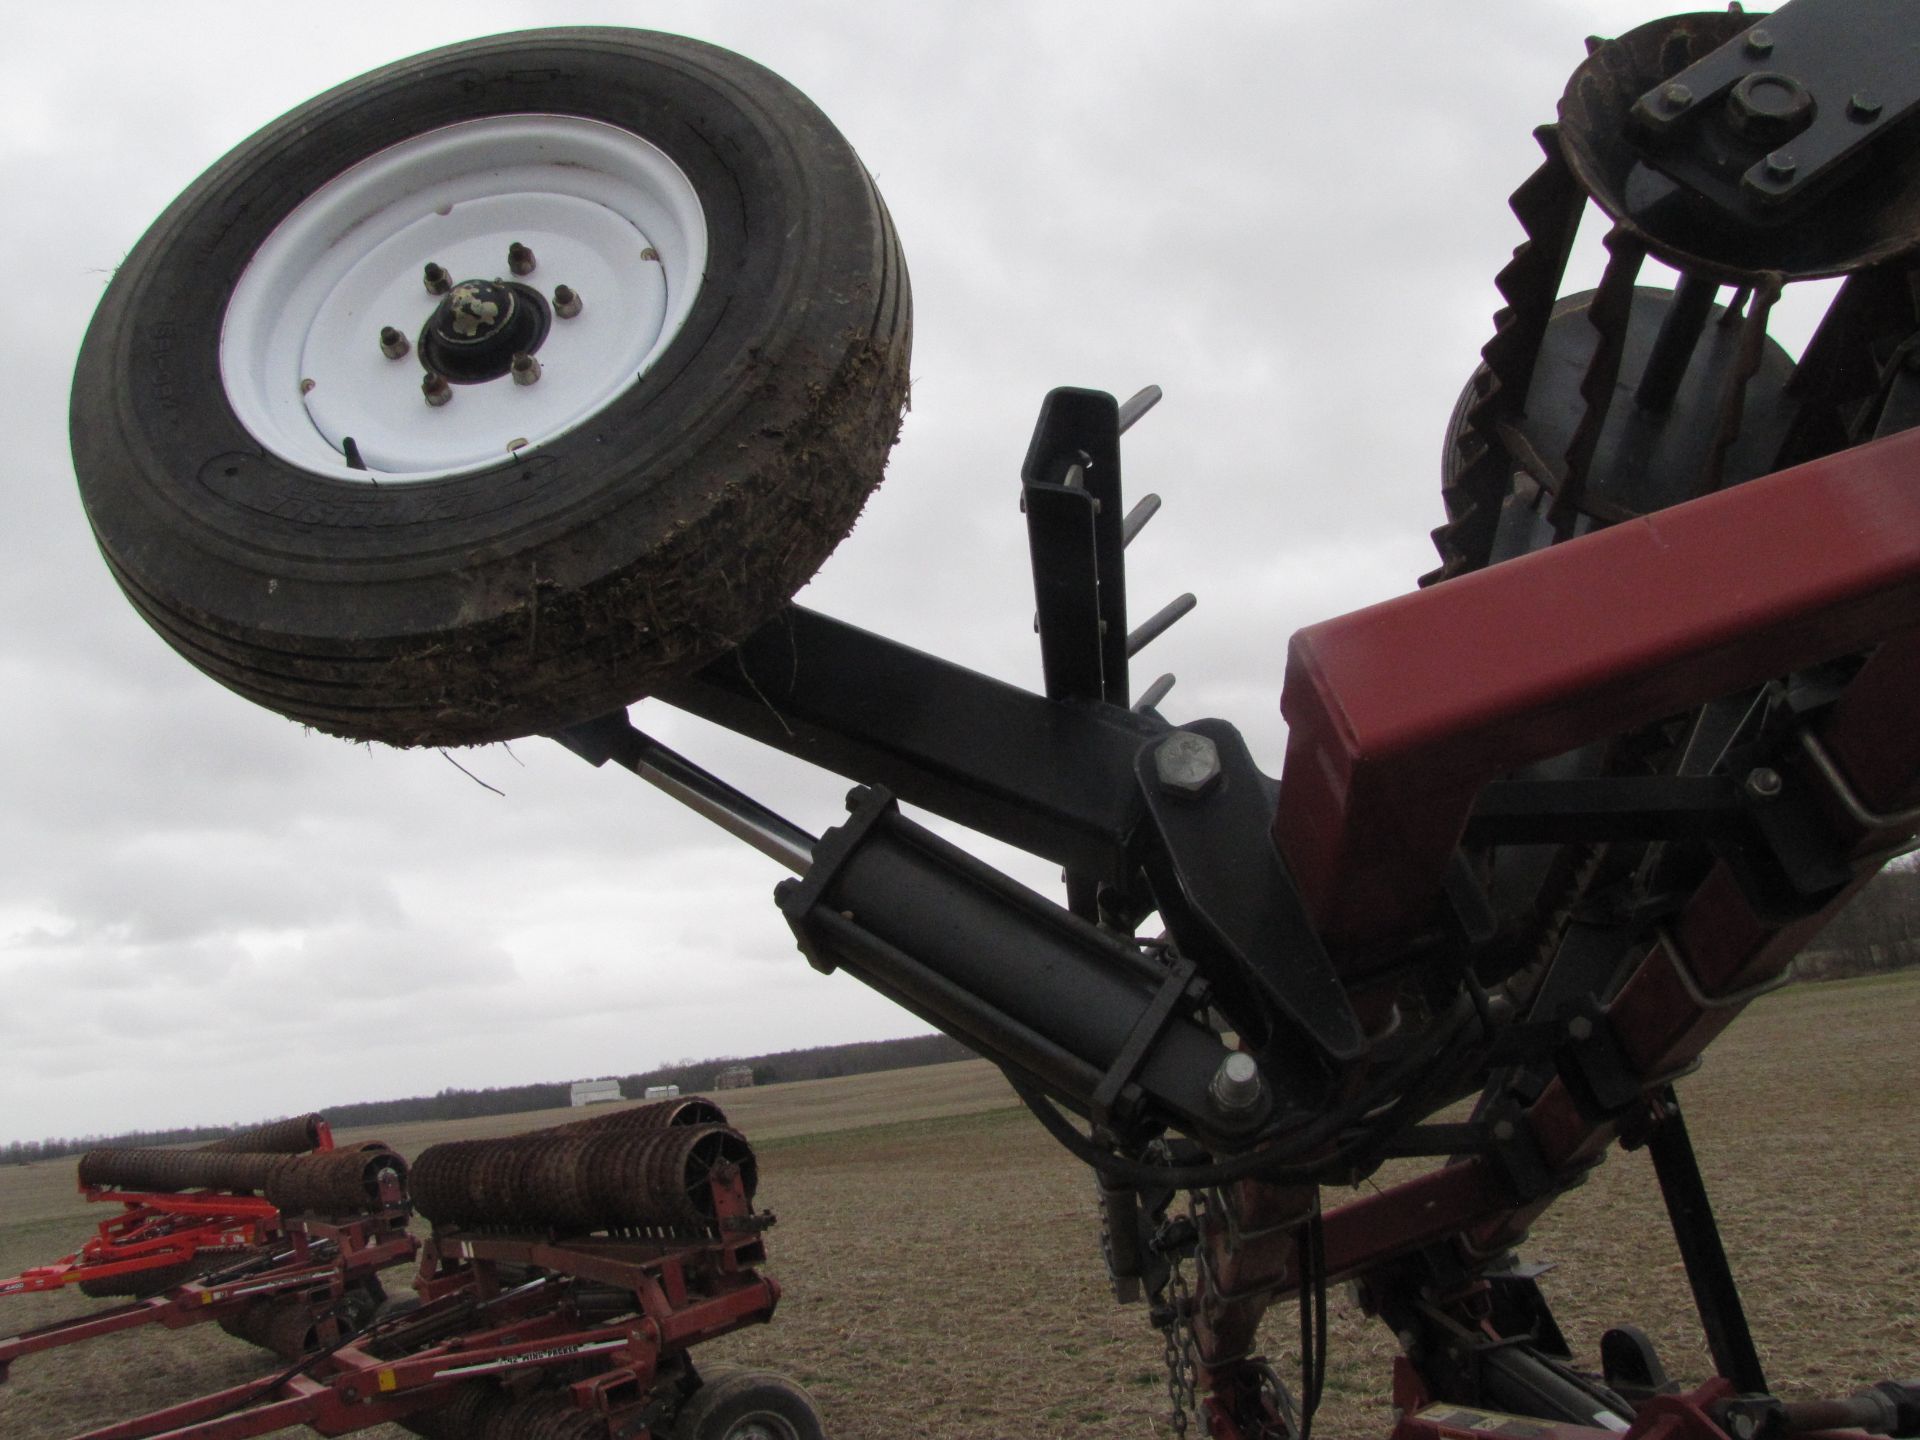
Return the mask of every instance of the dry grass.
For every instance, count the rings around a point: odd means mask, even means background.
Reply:
[[[762,1202],[780,1215],[769,1247],[786,1295],[774,1324],[718,1343],[712,1355],[784,1368],[813,1389],[838,1440],[1167,1435],[1161,1345],[1139,1309],[1113,1306],[1098,1270],[1088,1177],[1019,1112],[990,1068],[972,1063],[889,1075],[788,1085],[722,1098],[762,1155]],[[1908,1161],[1920,1139],[1910,1077],[1920,1056],[1920,971],[1876,979],[1797,988],[1761,1002],[1720,1042],[1681,1092],[1772,1381],[1786,1395],[1830,1393],[1920,1368],[1920,1203]],[[1697,1380],[1709,1369],[1645,1155],[1617,1156],[1539,1225],[1527,1255],[1561,1265],[1543,1282],[1576,1351],[1591,1356],[1604,1327],[1630,1319],[1654,1335],[1675,1374]],[[21,1361],[0,1395],[0,1436],[59,1436],[266,1370],[262,1355],[206,1326],[183,1332],[146,1331]],[[0,1273],[71,1248],[88,1226],[66,1162],[0,1174]],[[1383,1437],[1390,1337],[1336,1300],[1334,1349],[1319,1433],[1333,1440]],[[409,1154],[452,1135],[508,1132],[564,1116],[523,1116],[453,1125],[388,1128],[384,1137]],[[98,1304],[66,1294],[2,1302],[9,1330]],[[1268,1326],[1274,1359],[1291,1363],[1294,1319],[1290,1305]]]

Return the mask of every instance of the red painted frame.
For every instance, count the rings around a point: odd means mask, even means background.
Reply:
[[[1427,916],[1479,788],[1502,774],[1825,659],[1861,651],[1920,624],[1920,431],[1907,431],[1304,629],[1292,638],[1281,707],[1290,731],[1273,834],[1324,936],[1334,945],[1376,940],[1415,929]],[[1868,744],[1861,715],[1832,743],[1864,792],[1903,789],[1911,743]],[[1898,730],[1894,716],[1870,723]]]
[[[335,1221],[304,1217],[275,1223],[270,1241],[287,1249],[280,1263],[226,1281],[197,1279],[155,1295],[0,1338],[0,1383],[5,1380],[13,1360],[153,1323],[176,1330],[233,1315],[263,1300],[305,1293],[320,1307],[339,1300],[350,1287],[386,1268],[413,1260],[420,1244],[406,1232],[408,1209],[398,1202],[385,1212]]]
[[[238,1440],[304,1424],[326,1435],[347,1434],[443,1404],[464,1379],[576,1364],[583,1353],[604,1355],[607,1368],[567,1388],[574,1404],[607,1417],[609,1434],[647,1435],[640,1417],[663,1365],[696,1344],[771,1318],[781,1293],[776,1281],[753,1268],[764,1260],[763,1217],[753,1217],[739,1173],[729,1167],[713,1177],[718,1236],[640,1239],[592,1237],[569,1240],[476,1232],[438,1232],[421,1247],[417,1288],[424,1304],[394,1323],[398,1336],[416,1327],[433,1338],[400,1355],[376,1355],[358,1341],[321,1354],[299,1374],[274,1375],[88,1432],[76,1440]],[[569,1296],[574,1279],[619,1288],[634,1296],[634,1312],[602,1324],[588,1324],[572,1312]],[[548,1279],[528,1286],[521,1278],[529,1267]],[[511,1267],[514,1283],[503,1283],[500,1267]]]
[[[49,1291],[71,1284],[146,1272],[190,1261],[202,1250],[251,1248],[271,1244],[280,1236],[279,1211],[259,1197],[215,1192],[152,1195],[84,1186],[82,1192],[88,1201],[123,1204],[124,1212],[101,1222],[79,1251],[0,1281],[0,1295]]]
[[[1787,787],[1811,787],[1859,874],[1818,913],[1786,921],[1759,911],[1724,862],[1708,873],[1659,941],[1648,946],[1606,1013],[1649,1106],[1664,1081],[1692,1062],[1878,867],[1872,859],[1913,829],[1900,813],[1920,795],[1920,429],[1915,429],[1302,630],[1292,641],[1282,709],[1291,729],[1273,834],[1334,954],[1377,956],[1430,922],[1479,788],[1513,769],[1694,707],[1818,661],[1872,652],[1843,695],[1810,731],[1853,793],[1848,804],[1805,754],[1782,763]],[[1525,1112],[1523,1122],[1554,1181],[1549,1194],[1521,1195],[1492,1159],[1475,1155],[1327,1213],[1324,1234],[1329,1279],[1355,1278],[1423,1246],[1454,1239],[1469,1259],[1500,1254],[1617,1139],[1618,1123],[1590,1115],[1556,1078]],[[1295,1226],[1313,1204],[1312,1190],[1245,1182],[1229,1191],[1202,1233],[1203,1285],[1194,1320],[1212,1434],[1222,1440],[1265,1433],[1233,1412],[1243,1354],[1266,1307],[1298,1288]],[[1708,1391],[1650,1407],[1634,1435],[1725,1439],[1704,1413]],[[1406,1407],[1397,1440],[1476,1434],[1423,1419]]]

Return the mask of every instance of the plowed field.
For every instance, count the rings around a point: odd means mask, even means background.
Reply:
[[[779,1214],[768,1249],[787,1294],[772,1325],[721,1341],[712,1356],[783,1368],[811,1387],[837,1440],[982,1439],[1169,1435],[1162,1346],[1139,1309],[1114,1306],[1099,1271],[1089,1177],[1023,1114],[989,1066],[970,1064],[786,1086],[721,1097],[761,1154],[761,1203]],[[1920,971],[1891,977],[1799,987],[1759,1002],[1716,1046],[1680,1090],[1771,1380],[1786,1395],[1837,1394],[1871,1380],[1920,1373],[1920,1204],[1911,1158],[1920,1151]],[[1559,1265],[1543,1282],[1575,1351],[1591,1357],[1603,1328],[1628,1320],[1651,1332],[1676,1376],[1703,1379],[1709,1368],[1645,1155],[1618,1155],[1538,1225],[1526,1255]],[[157,1327],[19,1361],[0,1393],[0,1437],[59,1437],[269,1371],[268,1358],[210,1325],[171,1333]],[[68,1161],[0,1172],[0,1275],[73,1249],[92,1226]],[[1318,1434],[1334,1440],[1384,1437],[1393,1420],[1384,1395],[1392,1339],[1334,1297],[1334,1349]],[[567,1118],[564,1112],[442,1126],[391,1127],[380,1136],[410,1155],[441,1139],[510,1132]],[[108,1304],[65,1293],[0,1301],[0,1334]],[[1271,1318],[1266,1343],[1284,1373],[1294,1358],[1292,1306]]]

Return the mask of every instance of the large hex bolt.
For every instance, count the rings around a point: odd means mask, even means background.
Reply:
[[[1748,139],[1760,144],[1776,146],[1794,137],[1810,123],[1814,112],[1814,97],[1802,83],[1792,76],[1764,70],[1744,76],[1729,93],[1725,105],[1727,115],[1735,130]]]
[[[1236,1050],[1221,1062],[1209,1084],[1208,1094],[1216,1109],[1224,1116],[1243,1117],[1255,1110],[1261,1102],[1264,1092],[1257,1065],[1252,1056]]]
[[[1214,742],[1202,734],[1178,729],[1165,738],[1156,749],[1154,759],[1156,775],[1163,789],[1176,794],[1199,796],[1219,780],[1221,772],[1219,754]]]

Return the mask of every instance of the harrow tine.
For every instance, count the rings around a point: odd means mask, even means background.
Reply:
[[[1193,609],[1197,603],[1195,596],[1190,592],[1176,598],[1130,633],[1127,638],[1127,656],[1133,657]]]
[[[1155,709],[1176,684],[1175,676],[1170,672],[1162,675],[1152,682],[1131,707],[1133,712],[1141,713]]]
[[[1688,366],[1701,333],[1707,323],[1719,286],[1715,280],[1695,274],[1683,274],[1675,290],[1674,304],[1663,323],[1634,395],[1636,404],[1645,410],[1664,411],[1671,403]]]
[[[1150,492],[1133,506],[1124,518],[1122,541],[1123,548],[1130,546],[1132,542],[1158,512],[1162,505],[1161,496]]]
[[[1765,276],[1753,291],[1746,320],[1741,331],[1736,359],[1723,380],[1718,421],[1700,488],[1703,494],[1719,490],[1725,481],[1726,457],[1741,429],[1748,385],[1760,369],[1769,315],[1782,290],[1783,278],[1776,273]]]
[[[1581,516],[1590,469],[1611,407],[1615,385],[1623,357],[1636,280],[1647,254],[1646,244],[1618,224],[1604,239],[1609,257],[1599,285],[1588,308],[1588,320],[1598,336],[1578,390],[1584,405],[1563,457],[1560,485],[1547,514],[1559,538],[1571,537]]]
[[[1163,392],[1158,385],[1149,385],[1140,390],[1118,407],[1118,433],[1124,434],[1163,398]]]

